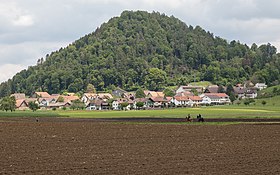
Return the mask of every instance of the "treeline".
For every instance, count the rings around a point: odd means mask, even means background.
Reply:
[[[198,26],[195,27],[189,26],[173,16],[169,17],[163,14],[155,12],[151,13],[140,11],[135,12],[129,11],[124,11],[120,17],[115,17],[100,26],[96,31],[81,38],[68,46],[50,54],[43,58],[39,59],[36,66],[32,66],[27,69],[22,71],[6,82],[0,85],[0,96],[5,96],[15,92],[21,92],[26,94],[30,94],[35,91],[46,91],[50,93],[60,93],[64,91],[75,92],[84,91],[88,84],[93,84],[98,91],[105,91],[119,87],[129,91],[138,89],[140,87],[151,90],[160,90],[167,86],[183,85],[190,82],[203,80],[222,85],[241,83],[246,80],[250,80],[254,83],[259,82],[263,82],[269,85],[275,85],[279,84],[280,56],[277,52],[276,48],[270,44],[258,46],[254,44],[250,47],[237,41],[228,42],[224,39],[217,37]]]

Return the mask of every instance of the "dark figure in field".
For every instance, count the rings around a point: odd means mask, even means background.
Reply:
[[[36,122],[39,122],[39,120],[40,119],[36,118]]]
[[[197,117],[197,121],[200,122],[204,122],[204,119],[201,115],[200,113]]]
[[[189,122],[193,121],[192,120],[190,114],[188,114],[187,118],[186,116],[186,121]]]

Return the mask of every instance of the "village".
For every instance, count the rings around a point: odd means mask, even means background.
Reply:
[[[144,90],[145,97],[141,98],[136,98],[135,92],[127,92],[119,87],[111,93],[85,93],[80,97],[72,93],[67,93],[62,95],[58,94],[49,94],[46,92],[35,92],[29,97],[21,93],[17,93],[10,95],[15,97],[16,101],[16,110],[29,110],[29,102],[33,102],[37,104],[40,109],[44,110],[53,109],[51,110],[60,109],[69,109],[75,101],[82,104],[82,109],[91,110],[121,110],[144,109],[154,109],[182,107],[194,107],[216,105],[226,105],[232,103],[229,97],[226,93],[218,93],[219,85],[213,85],[205,87],[201,86],[185,85],[187,86],[179,86],[176,91],[174,96],[167,96],[162,92]],[[234,94],[238,99],[251,98],[257,98],[257,91],[268,87],[262,83],[257,83],[255,86],[245,87],[240,84],[234,87]],[[195,90],[196,94],[193,93]]]

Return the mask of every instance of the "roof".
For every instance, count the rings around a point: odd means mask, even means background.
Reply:
[[[112,92],[113,95],[116,96],[122,96],[125,92],[126,94],[126,91],[120,88],[118,88],[113,91]]]
[[[189,101],[189,97],[185,96],[175,96],[174,98],[178,101]]]
[[[162,97],[151,97],[150,99],[154,102],[167,102],[167,100]]]
[[[51,95],[46,92],[35,92],[36,95],[43,98],[49,98],[50,96]]]
[[[101,105],[103,101],[99,99],[97,99],[90,101],[91,104],[95,104],[97,106],[101,106]]]
[[[245,92],[245,88],[243,87],[235,87],[233,88],[235,93],[238,94],[244,94]]]
[[[58,103],[49,104],[48,107],[59,107],[68,105],[72,105],[71,104],[70,102],[56,102]]]
[[[120,98],[115,100],[116,101],[119,103],[124,103],[133,104],[133,101],[130,99],[124,98]]]
[[[253,89],[248,89],[244,92],[247,94],[256,94],[257,92],[257,90]]]
[[[25,94],[23,93],[14,93],[16,94],[11,94],[11,96],[14,96],[16,100],[19,99],[25,99]]]
[[[99,94],[93,93],[84,93],[84,97],[85,96],[88,98],[92,98],[90,97],[97,98],[106,99],[110,99],[114,97],[109,93],[97,93]]]
[[[98,94],[97,95],[97,96],[103,99],[111,99],[114,97],[109,93],[100,93]]]
[[[135,96],[135,92],[127,92],[123,94],[125,96],[123,97],[130,98]]]
[[[205,91],[211,93],[218,93],[218,90],[219,86],[217,85],[210,85],[212,86],[208,86]]]
[[[138,102],[143,102],[143,103],[147,102],[149,98],[137,98],[133,101]]]
[[[166,97],[166,99],[168,102],[172,100],[173,97]]]
[[[226,97],[230,97],[225,93],[205,93],[206,96],[213,95],[217,96],[221,98]]]
[[[229,96],[227,94],[223,93],[205,93],[204,96],[206,96],[210,98],[228,98]]]
[[[84,96],[88,97],[86,98],[94,97],[98,94],[95,93],[84,93]]]
[[[150,91],[148,90],[144,90],[144,94],[147,96]]]
[[[193,101],[201,101],[203,99],[201,97],[197,96],[189,96],[189,100],[190,99]]]
[[[64,101],[71,101],[77,100],[81,99],[77,96],[62,96],[64,99]]]
[[[16,100],[16,106],[17,108],[21,107],[24,102],[26,106],[28,106],[27,101],[26,103],[25,99],[20,99]]]
[[[27,98],[24,100],[28,103],[29,102],[34,102],[39,100],[36,98]]]
[[[143,92],[147,95],[145,96],[156,97],[164,97],[165,96],[163,92],[157,91],[159,92],[155,91],[148,91],[148,93],[146,92],[147,93]]]
[[[193,93],[189,91],[184,91],[186,92],[181,92],[176,94],[175,96],[193,96],[194,94]]]
[[[216,95],[206,95],[206,97],[209,97],[211,99],[220,99],[220,97]]]
[[[67,96],[75,96],[75,93],[67,93]]]

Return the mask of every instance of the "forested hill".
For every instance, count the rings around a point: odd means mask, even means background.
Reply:
[[[52,53],[45,58],[39,59],[37,65],[22,71],[6,82],[0,85],[0,96],[5,96],[15,92],[30,94],[34,91],[46,91],[50,93],[59,93],[63,91],[75,92],[84,91],[88,84],[93,84],[97,90],[103,91],[119,87],[128,90],[136,90],[139,86],[152,90],[158,90],[167,86],[171,86],[183,84],[194,81],[205,80],[220,84],[225,84],[229,83],[233,84],[250,80],[254,82],[264,82],[270,85],[279,83],[280,54],[276,54],[276,48],[269,44],[258,46],[254,44],[250,47],[237,41],[228,42],[224,39],[217,37],[198,26],[194,27],[186,24],[173,16],[169,17],[163,14],[157,13],[124,11],[120,17],[115,17],[103,24],[94,32],[83,37],[71,44],[67,47]]]

